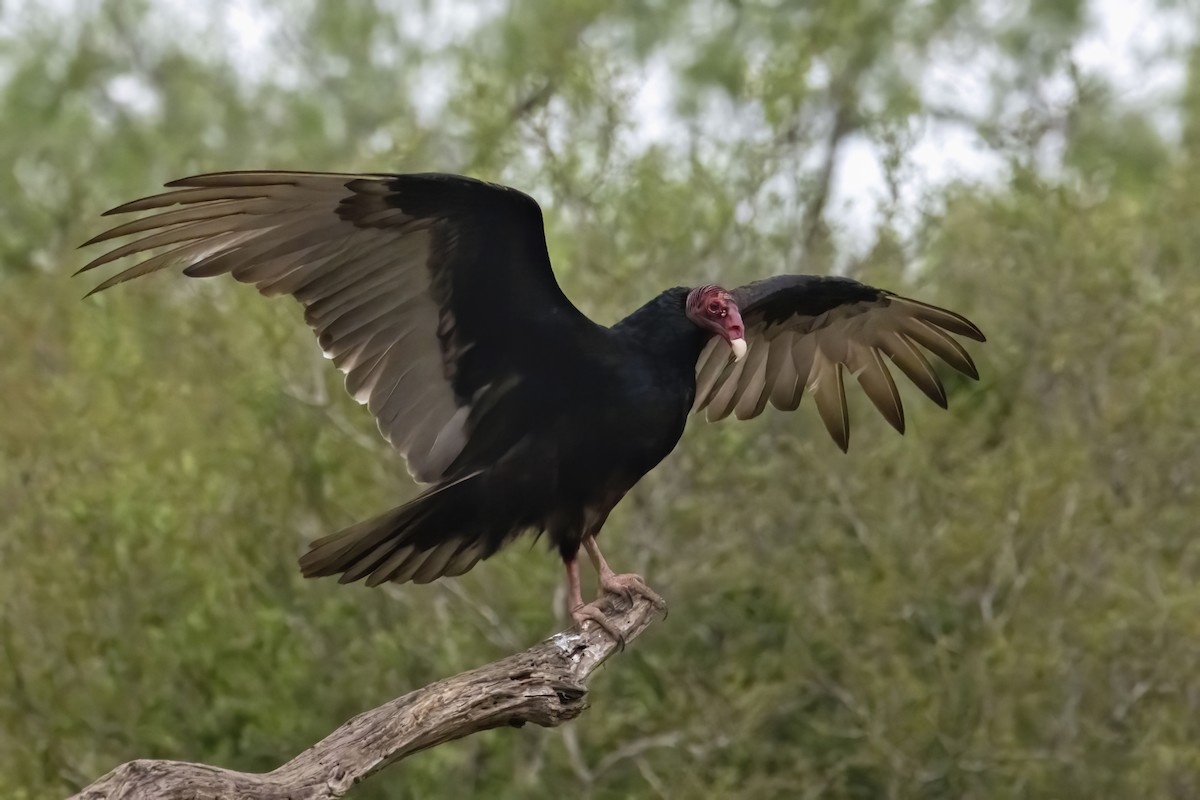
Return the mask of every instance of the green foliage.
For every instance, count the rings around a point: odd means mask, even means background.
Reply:
[[[435,3],[217,3],[181,18],[167,7],[113,0],[0,9],[0,229],[0,409],[0,786],[17,798],[61,797],[132,757],[167,757],[263,771],[287,759],[362,708],[521,648],[556,628],[561,565],[539,545],[514,547],[455,582],[374,590],[300,579],[294,562],[308,540],[402,501],[417,489],[316,351],[296,309],[236,285],[161,275],[80,302],[93,280],[66,277],[84,261],[72,248],[102,228],[98,213],[182,174],[239,167],[468,171],[528,188],[544,203],[551,252],[566,292],[597,319],[612,321],[667,285],[835,269],[966,312],[991,338],[978,352],[982,382],[951,381],[949,414],[905,388],[910,433],[901,439],[857,396],[850,456],[838,454],[809,406],[744,423],[692,424],[680,449],[618,508],[604,534],[613,565],[642,572],[672,602],[672,614],[595,683],[595,708],[566,731],[500,730],[434,749],[370,780],[353,797],[817,797],[842,798],[1191,797],[1200,794],[1200,547],[1195,540],[1200,458],[1195,359],[1200,304],[1195,52],[1178,106],[1145,111],[1063,61],[1091,19],[1084,2],[1039,0],[1013,19],[989,23],[984,3],[857,0],[851,3],[534,0],[507,8],[453,4],[474,22],[459,24]],[[993,46],[1011,68],[997,71],[992,114],[971,121],[1012,170],[994,186],[954,185],[931,191],[915,226],[895,226],[899,194],[881,200],[883,224],[870,241],[852,241],[827,212],[826,156],[854,137],[880,147],[890,179],[911,175],[914,132],[931,114],[920,80],[937,49]],[[664,68],[675,90],[666,121],[647,118],[637,94],[648,73]],[[1074,95],[1053,112],[1035,102],[1039,85],[1065,75]],[[255,47],[235,35],[240,7],[270,33]],[[1058,170],[1035,168],[1055,141],[1063,158]],[[1180,138],[1163,133],[1163,113],[1182,121]],[[1004,108],[1033,108],[1014,123]]]

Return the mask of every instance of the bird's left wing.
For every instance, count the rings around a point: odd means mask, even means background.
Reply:
[[[727,342],[715,336],[697,361],[697,390],[694,411],[706,410],[710,422],[734,415],[741,420],[759,415],[768,402],[782,410],[796,410],[806,390],[813,394],[820,418],[842,451],[849,447],[849,423],[843,379],[843,366],[853,374],[871,401],[892,426],[904,433],[904,408],[884,355],[940,407],[947,407],[946,390],[921,348],[932,352],[955,369],[976,380],[979,374],[969,354],[951,333],[982,342],[986,338],[974,324],[957,313],[906,298],[846,278],[783,274],[732,290],[746,328],[747,355],[733,364]]]

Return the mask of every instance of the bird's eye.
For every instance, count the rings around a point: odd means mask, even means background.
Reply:
[[[722,306],[719,302],[714,300],[708,304],[708,309],[709,313],[713,314],[717,314],[722,310]]]

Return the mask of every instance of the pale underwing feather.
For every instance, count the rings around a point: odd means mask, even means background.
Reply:
[[[243,200],[270,197],[266,187],[245,186],[247,187],[213,188],[187,188],[159,194],[129,202],[105,212],[105,216],[151,210],[181,204],[185,205],[212,201]]]
[[[794,334],[789,331],[784,331],[771,342],[771,349],[767,365],[767,375],[770,386],[770,402],[778,409],[787,411],[795,410],[802,395],[802,385],[797,392],[799,378],[795,368],[792,354]]]
[[[877,349],[856,344],[852,349],[852,354],[849,366],[867,396],[889,424],[903,435],[905,428],[904,410],[898,390]]]
[[[448,577],[455,577],[466,573],[483,557],[486,552],[482,544],[471,544],[461,550],[447,563],[443,574]]]
[[[714,388],[712,397],[707,408],[707,417],[709,421],[717,421],[724,418],[730,414],[733,408],[733,402],[746,362],[745,357],[743,360],[727,366],[719,379],[718,385]]]
[[[109,229],[89,239],[80,247],[85,247],[133,234],[166,227],[176,226],[192,222],[246,213],[247,204],[243,201],[227,200],[213,202],[197,207],[185,207],[133,220]]]
[[[847,450],[849,441],[849,423],[847,406],[843,383],[842,362],[830,359],[821,348],[817,348],[813,361],[812,371],[808,383],[820,416],[828,432],[840,449]]]
[[[730,347],[724,340],[718,337],[712,337],[698,359],[696,396],[693,407],[693,412],[704,408],[708,403],[711,397],[711,390],[718,380],[732,354]]]
[[[230,273],[240,282],[255,284],[307,267],[319,269],[331,259],[336,257],[337,253],[324,245],[318,244],[297,252],[261,261],[255,261],[241,266]],[[215,277],[224,271],[210,271],[211,265],[202,266],[198,264],[185,269],[184,274],[190,277]]]
[[[358,580],[374,570],[377,566],[395,546],[395,542],[389,538],[378,544],[365,555],[361,557],[348,569],[344,572],[339,580],[340,583],[350,583]]]
[[[450,539],[443,542],[429,552],[421,566],[413,573],[412,580],[418,584],[426,584],[441,576],[445,567],[460,547],[461,543],[458,539]]]
[[[365,582],[368,587],[373,587],[392,579],[392,576],[399,573],[409,559],[414,558],[417,554],[416,548],[412,545],[406,545],[398,548],[373,570]]]
[[[947,397],[944,386],[936,372],[922,352],[903,334],[895,332],[887,340],[888,344],[884,348],[893,361],[918,388],[936,404],[943,408],[947,408]]]
[[[761,413],[766,402],[768,393],[764,391],[766,387],[766,370],[772,343],[763,338],[756,341],[745,357],[746,364],[732,401],[736,418],[743,420],[756,416]]]
[[[911,310],[912,316],[924,320],[950,332],[967,337],[976,341],[986,340],[979,328],[961,315],[945,309],[907,298],[893,297],[891,301]]]
[[[911,339],[925,347],[957,370],[973,378],[978,379],[978,372],[970,356],[964,347],[946,333],[925,320],[915,319],[906,319],[901,331]]]

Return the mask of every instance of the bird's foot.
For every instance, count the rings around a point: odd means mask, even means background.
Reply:
[[[642,577],[633,573],[617,574],[608,572],[600,574],[599,579],[600,587],[604,592],[617,595],[625,599],[628,603],[632,604],[635,596],[640,596],[646,598],[660,610],[666,611],[666,603],[664,599],[649,587]]]
[[[592,603],[579,605],[571,610],[571,615],[578,627],[583,630],[585,623],[591,621],[603,630],[617,642],[619,649],[623,650],[625,645],[625,639],[623,635],[609,620],[597,601]]]

